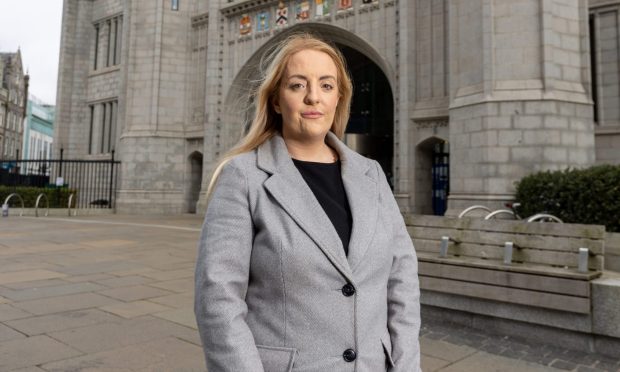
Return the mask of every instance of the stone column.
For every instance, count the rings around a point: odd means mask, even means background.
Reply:
[[[88,153],[88,141],[83,140],[88,138],[89,127],[88,122],[89,109],[86,99],[88,91],[86,81],[94,63],[94,51],[90,44],[94,42],[95,31],[92,22],[92,13],[93,1],[63,0],[63,17],[60,50],[59,71],[57,89],[56,116],[54,130],[55,153],[52,157],[58,157],[60,149],[63,148],[65,158],[76,158]]]
[[[450,24],[450,132],[451,153],[450,176],[451,187],[447,214],[453,215],[474,204],[482,204],[494,209],[504,207],[504,203],[514,198],[515,182],[532,172],[589,166],[594,163],[594,135],[589,76],[590,72],[589,59],[587,2],[583,0],[573,1],[541,0],[454,0],[449,2]]]
[[[222,115],[222,96],[223,60],[224,38],[225,31],[222,27],[224,17],[212,16],[220,13],[218,2],[213,1],[209,3],[209,18],[207,35],[208,45],[205,64],[206,63],[205,95],[206,101],[205,105],[203,167],[202,185],[198,203],[196,209],[196,214],[205,214],[207,205],[206,194],[212,173],[216,165],[218,159],[226,150],[222,145],[221,136],[223,128]]]
[[[186,70],[190,54],[189,39],[187,35],[191,20],[190,15],[195,4],[189,0],[182,3],[178,11],[171,10],[169,2],[155,2],[148,0],[132,0],[125,16],[125,33],[130,35],[128,39],[122,41],[128,51],[123,57],[123,63],[128,72],[124,75],[122,84],[124,91],[121,96],[126,101],[122,113],[122,134],[119,141],[118,158],[121,162],[119,187],[116,206],[118,213],[148,214],[153,213],[173,214],[182,213],[185,184],[186,152],[185,126],[188,121],[186,106],[188,85]]]

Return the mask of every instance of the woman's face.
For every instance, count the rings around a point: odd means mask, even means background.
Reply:
[[[323,52],[308,49],[300,51],[292,55],[288,62],[284,72],[277,96],[274,102],[274,110],[282,115],[283,125],[283,138],[291,138],[300,141],[322,141],[332,125],[335,113],[340,97],[337,81],[338,77],[336,65],[330,56]]]

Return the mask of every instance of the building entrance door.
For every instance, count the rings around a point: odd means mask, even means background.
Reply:
[[[432,198],[433,214],[443,216],[447,208],[447,197],[449,193],[449,154],[447,150],[447,142],[443,142],[439,143],[435,143],[433,150],[432,171]]]

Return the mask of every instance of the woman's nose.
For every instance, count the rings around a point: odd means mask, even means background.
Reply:
[[[305,98],[307,104],[313,104],[317,103],[319,99],[318,95],[318,91],[314,86],[309,84],[308,87]]]

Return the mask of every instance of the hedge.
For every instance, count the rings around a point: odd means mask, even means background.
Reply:
[[[10,194],[15,193],[19,194],[23,199],[25,208],[34,208],[38,195],[45,193],[49,201],[50,208],[67,208],[69,197],[71,193],[76,194],[76,190],[65,187],[58,188],[54,187],[41,188],[37,187],[12,187],[0,185],[0,204],[4,203],[5,200]],[[12,208],[22,206],[18,198],[14,197],[9,202],[9,206]],[[40,203],[39,207],[43,208],[47,206],[44,199]],[[73,203],[75,203],[75,199],[77,195],[75,195]]]
[[[592,224],[605,225],[607,231],[620,232],[620,166],[606,165],[601,165],[583,169],[568,169],[561,171],[549,171],[536,173],[525,177],[516,183],[516,201],[522,204],[517,211],[524,218],[539,213],[549,213],[558,217],[568,223]]]

